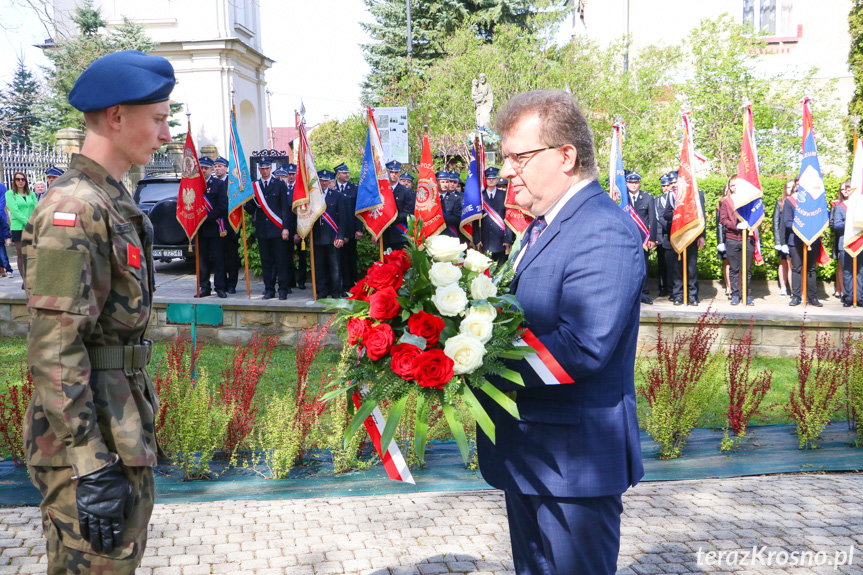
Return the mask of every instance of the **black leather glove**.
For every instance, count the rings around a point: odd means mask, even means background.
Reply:
[[[83,538],[88,541],[96,552],[109,552],[121,545],[125,517],[128,517],[132,509],[132,485],[125,476],[119,464],[115,462],[107,467],[88,475],[78,478],[76,494],[80,531]]]

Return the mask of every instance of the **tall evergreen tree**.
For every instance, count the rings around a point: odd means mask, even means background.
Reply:
[[[39,83],[34,77],[31,71],[25,66],[23,56],[18,56],[15,73],[11,82],[6,86],[0,99],[0,127],[2,131],[3,139],[21,145],[30,145],[33,129],[39,125],[39,118],[34,112],[39,94]]]

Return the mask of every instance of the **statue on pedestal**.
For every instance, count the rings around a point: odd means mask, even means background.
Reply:
[[[486,128],[490,126],[491,122],[491,114],[493,106],[493,92],[491,86],[488,82],[484,73],[480,73],[478,79],[473,79],[472,84],[471,96],[475,107],[476,119],[476,126],[479,128]]]

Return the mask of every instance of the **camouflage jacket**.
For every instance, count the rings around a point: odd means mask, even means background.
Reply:
[[[134,203],[129,193],[98,164],[81,155],[73,155],[69,169],[57,180],[36,207],[23,232],[22,241],[28,265],[25,285],[29,311],[28,361],[36,388],[25,419],[24,439],[28,464],[34,466],[73,467],[77,476],[95,472],[113,461],[115,452],[127,466],[155,466],[157,449],[153,419],[159,408],[157,396],[145,369],[90,369],[92,348],[141,344],[150,316],[154,286],[152,264],[152,224]]]

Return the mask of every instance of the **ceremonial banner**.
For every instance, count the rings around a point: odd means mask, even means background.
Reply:
[[[688,112],[683,112],[684,133],[678,177],[678,189],[675,204],[670,237],[672,245],[676,252],[680,253],[701,234],[705,226],[705,218],[699,196],[694,170],[694,148]]]
[[[297,156],[297,177],[294,187],[292,207],[297,216],[297,234],[302,238],[306,238],[311,231],[314,224],[317,220],[326,210],[326,206],[320,186],[314,161],[305,131],[305,121],[297,115],[297,126],[299,134],[300,146]]]
[[[750,228],[756,228],[764,218],[765,211],[762,197],[763,195],[759,177],[757,148],[755,142],[753,117],[751,105],[746,105],[744,113],[744,128],[742,145],[738,168],[738,177],[736,181],[736,191],[731,196],[738,218],[748,224]]]
[[[609,194],[622,210],[630,215],[640,230],[643,236],[643,245],[646,249],[649,239],[649,228],[642,220],[638,214],[631,206],[622,156],[620,131],[623,125],[618,123],[613,125],[613,131],[610,155],[609,170]]]
[[[523,234],[533,220],[533,216],[528,212],[520,207],[515,201],[515,192],[507,185],[505,204],[506,209],[505,218],[505,223],[513,232],[519,236]]]
[[[475,143],[473,158],[469,164],[468,173],[463,200],[460,227],[461,231],[469,238],[473,238],[473,222],[482,219],[482,191],[484,187],[484,149],[480,136],[478,148]]]
[[[843,249],[853,257],[858,256],[863,249],[863,216],[859,220],[854,217],[858,214],[863,214],[863,138],[857,142],[854,155],[850,187],[850,194],[846,204],[846,218]]]
[[[423,239],[431,237],[441,232],[445,227],[445,222],[431,154],[428,136],[424,134],[422,152],[418,178],[418,183],[416,195],[415,218],[423,222]]]
[[[809,103],[809,97],[802,99],[803,109],[803,157],[798,182],[794,217],[792,227],[795,234],[808,246],[817,240],[827,227],[829,219],[828,208],[821,169],[814,137],[813,123]]]
[[[383,155],[379,136],[371,107],[368,111],[368,131],[357,195],[356,216],[361,219],[375,242],[379,239],[385,229],[394,222],[397,216],[397,208],[383,160]]]
[[[191,136],[191,126],[189,125],[183,153],[183,159],[182,163],[183,169],[178,195],[176,216],[178,221],[191,241],[206,218],[207,212],[204,196],[206,185],[199,166],[198,157]]]
[[[230,224],[235,232],[239,230],[243,216],[242,205],[254,196],[254,192],[250,184],[249,172],[244,153],[237,132],[235,114],[231,111],[231,124],[228,175],[227,181],[228,187],[228,210]]]

